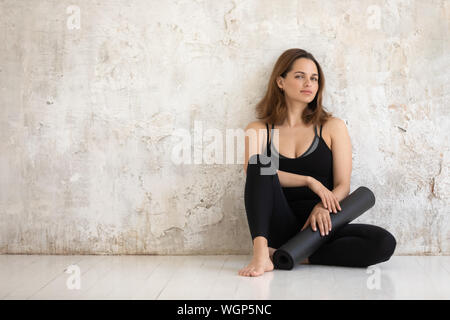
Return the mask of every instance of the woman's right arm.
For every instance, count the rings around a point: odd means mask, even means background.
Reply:
[[[287,172],[283,171],[277,170],[278,178],[279,176],[280,185],[283,187],[298,187],[305,186],[309,187],[310,181],[311,181],[311,177],[309,176],[301,175]]]
[[[262,146],[266,144],[267,138],[267,130],[265,126],[262,122],[258,121],[250,122],[245,129],[245,137],[244,170],[246,175],[247,169],[249,159],[255,154],[262,154],[263,150],[262,151]]]

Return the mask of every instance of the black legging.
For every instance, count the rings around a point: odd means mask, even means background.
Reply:
[[[311,211],[296,215],[290,207],[285,197],[277,174],[269,175],[260,175],[260,168],[265,166],[258,161],[257,163],[249,163],[247,167],[247,174],[245,186],[245,207],[252,240],[259,235],[267,238],[268,246],[277,249],[300,231]],[[389,260],[394,252],[396,245],[396,241],[393,235],[381,227],[373,225],[356,223],[351,223],[343,226],[330,235],[328,241],[324,244],[308,258],[311,264],[329,265],[353,267],[365,267]],[[319,201],[314,199],[311,208]]]

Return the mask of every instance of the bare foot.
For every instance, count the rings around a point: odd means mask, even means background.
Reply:
[[[273,254],[275,250],[276,252],[276,249],[269,247],[268,248],[269,252],[269,256],[272,262],[273,262]]]
[[[247,266],[240,270],[238,274],[242,276],[259,276],[263,274],[264,272],[271,271],[275,268],[269,256],[256,257],[254,256],[251,261]]]

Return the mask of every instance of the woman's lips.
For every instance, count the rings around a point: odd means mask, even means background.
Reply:
[[[313,93],[310,91],[301,91],[301,93],[305,94],[309,94],[308,95]]]

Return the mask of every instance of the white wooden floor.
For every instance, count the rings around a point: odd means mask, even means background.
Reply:
[[[206,256],[110,256],[74,255],[70,256],[52,255],[0,255],[0,299],[164,299],[199,299],[203,300],[214,299],[276,299],[450,299],[450,256],[393,256],[389,261],[366,268],[354,268],[308,265],[298,265],[292,270],[275,270],[258,277],[242,277],[237,274],[238,270],[250,261],[251,256],[235,255]],[[65,273],[73,268],[78,269],[80,288],[69,288],[76,273]]]

